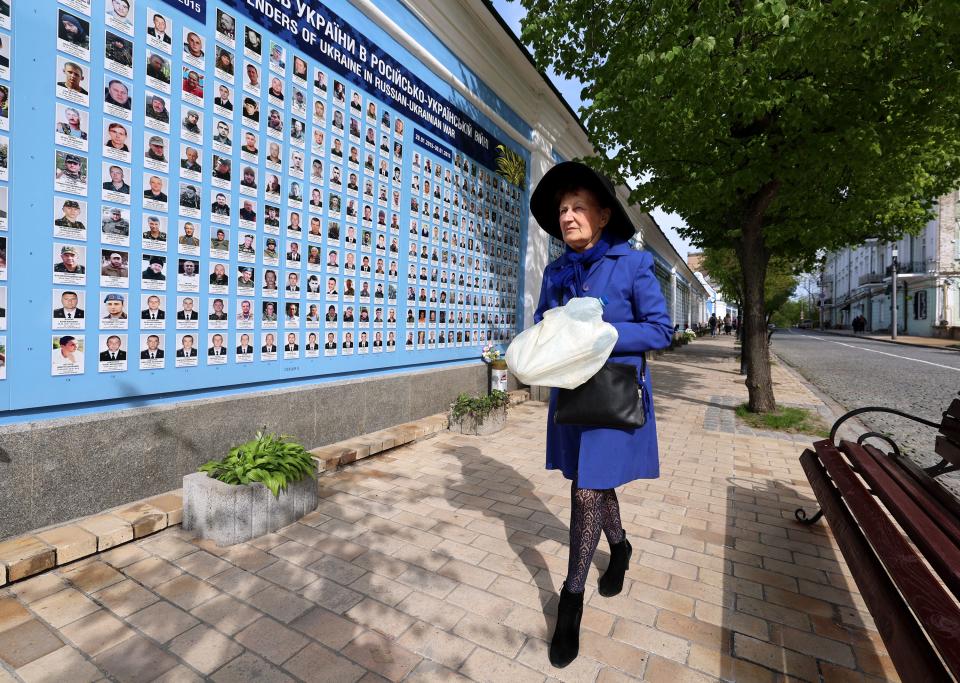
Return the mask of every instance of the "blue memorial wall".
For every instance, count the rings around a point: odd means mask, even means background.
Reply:
[[[527,194],[495,172],[499,145],[528,160],[529,153],[350,4],[300,0],[13,0],[11,15],[0,15],[0,407],[9,414],[61,414],[76,405],[106,410],[190,391],[212,395],[245,387],[394,370],[477,358],[480,346],[510,341],[518,326]],[[413,35],[437,42],[401,5],[385,0],[395,20]],[[476,94],[522,133],[528,127],[478,81]],[[447,49],[433,53],[450,69],[463,74]]]

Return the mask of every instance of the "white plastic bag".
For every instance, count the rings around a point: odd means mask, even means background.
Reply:
[[[508,367],[520,381],[526,384],[571,389],[578,387],[596,374],[607,360],[618,338],[616,328],[602,320],[602,305],[599,299],[591,297],[572,298],[566,305],[547,310],[541,322],[519,334],[508,347],[506,357]]]

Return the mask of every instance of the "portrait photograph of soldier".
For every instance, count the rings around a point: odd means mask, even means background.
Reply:
[[[205,78],[199,71],[187,67],[183,67],[181,78],[181,93],[184,100],[191,103],[199,106],[203,106],[203,102],[205,83]]]
[[[126,124],[106,119],[103,123],[104,127],[104,133],[103,137],[104,141],[103,152],[104,156],[129,163],[131,162],[131,151],[129,145],[129,137],[130,131],[129,124]]]
[[[150,87],[169,93],[171,88],[172,75],[171,70],[171,61],[160,52],[156,51],[148,50],[146,56],[146,84]]]
[[[200,161],[200,153],[197,148],[186,144],[182,144],[181,149],[180,162],[181,176],[185,177],[192,180],[200,181],[202,172],[202,165]]]
[[[129,283],[129,252],[118,250],[101,249],[100,268],[100,278],[101,286],[110,287],[127,287]]]
[[[0,85],[0,130],[9,130],[10,122],[10,88],[5,85]]]
[[[179,188],[179,195],[178,202],[183,215],[196,218],[200,218],[201,204],[201,199],[198,187],[192,183],[185,183],[181,182]]]
[[[143,179],[144,188],[143,195],[143,205],[145,209],[160,211],[166,211],[168,202],[167,187],[167,181],[165,177],[153,174],[145,173]]]
[[[119,293],[108,293],[103,297],[101,305],[99,327],[102,329],[127,329],[128,323],[128,315],[126,309],[126,300],[124,295]]]
[[[200,241],[198,231],[198,224],[191,221],[185,221],[181,220],[179,230],[177,242],[179,252],[194,255],[199,255]]]
[[[208,326],[220,329],[226,329],[229,318],[226,300],[221,297],[217,297],[210,300],[208,315]]]
[[[181,122],[181,135],[189,141],[201,144],[203,140],[203,113],[195,109],[187,109]]]
[[[148,214],[143,216],[144,228],[142,235],[143,248],[162,251],[166,249],[167,241],[167,217],[153,214]]]
[[[146,289],[161,290],[165,289],[166,275],[166,257],[159,255],[150,255],[144,254],[141,260],[141,288]]]
[[[103,206],[101,210],[101,240],[105,243],[124,246],[129,246],[129,234],[130,230],[129,215],[129,209],[123,207],[109,206]]]
[[[217,9],[215,30],[217,39],[232,47],[234,46],[236,38],[236,21],[234,17],[221,9]]]
[[[140,369],[162,369],[165,363],[164,334],[140,334]]]
[[[102,191],[103,199],[124,204],[130,204],[130,188],[128,170],[117,164],[112,164],[105,162],[103,164],[103,180]]]
[[[177,289],[180,291],[199,292],[199,263],[195,260],[189,258],[185,259],[178,259],[177,270]]]
[[[234,109],[234,96],[232,88],[224,84],[217,84],[217,92],[214,99],[214,106],[217,113],[227,117],[231,116]]]
[[[55,189],[60,192],[85,196],[87,192],[88,160],[83,155],[57,150],[55,158]]]
[[[251,334],[243,333],[239,335],[238,345],[236,347],[236,360],[238,363],[243,362],[252,362],[253,358],[254,348],[251,343]]]
[[[51,374],[55,376],[68,375],[79,375],[84,373],[84,347],[85,337],[81,335],[52,335]]]
[[[52,313],[53,325],[55,329],[83,329],[85,320],[85,292],[78,289],[53,289]]]
[[[57,144],[87,151],[88,147],[89,116],[86,111],[61,103],[57,103],[55,130]]]
[[[222,79],[230,83],[234,83],[235,67],[234,53],[218,44],[215,51],[215,60],[214,65],[217,77]]]
[[[132,41],[118,34],[108,30],[105,37],[104,56],[106,69],[119,74],[127,78],[133,78],[133,45]]]
[[[144,164],[147,168],[165,173],[169,172],[168,145],[167,139],[162,136],[146,132],[144,135]]]
[[[192,65],[200,68],[204,68],[205,47],[205,39],[196,32],[185,28],[183,30],[183,57],[184,61]]]
[[[115,28],[128,34],[133,34],[133,19],[135,15],[135,0],[107,0],[105,3],[105,19],[107,24]]]
[[[172,38],[171,33],[173,25],[172,20],[168,17],[152,9],[148,9],[147,18],[148,23],[147,34],[147,43],[164,51],[169,54],[172,47]]]
[[[207,350],[208,364],[222,364],[227,362],[227,348],[225,344],[225,335],[220,333],[212,333],[208,335],[208,346]]]
[[[277,350],[275,333],[267,332],[262,334],[261,356],[261,360],[269,361],[273,361],[277,359]]]
[[[90,22],[74,14],[63,9],[58,9],[57,48],[62,51],[89,61],[90,57]]]
[[[177,349],[175,353],[175,367],[189,367],[198,365],[198,352],[196,346],[196,337],[192,334],[177,334],[176,339]]]
[[[86,247],[81,245],[55,243],[53,247],[54,260],[53,269],[53,282],[60,284],[86,284]],[[0,247],[4,251],[3,275],[5,280],[6,262],[6,237],[0,237]]]
[[[246,56],[259,61],[262,55],[262,37],[260,33],[250,26],[246,26],[244,32],[244,51]]]
[[[165,133],[170,133],[170,119],[169,104],[168,100],[161,95],[154,93],[146,95],[145,102],[145,125]]]
[[[98,372],[110,372],[125,371],[127,368],[127,356],[126,345],[127,335],[120,335],[113,334],[109,335],[100,335],[100,348],[102,349],[99,355]]]
[[[216,258],[229,258],[230,243],[227,231],[224,229],[217,229],[211,237],[210,242],[210,255]]]
[[[283,349],[285,359],[296,359],[299,355],[299,340],[298,333],[294,332],[289,332],[286,336],[286,342]]]
[[[163,329],[166,318],[166,305],[165,307],[166,295],[151,293],[141,295],[141,308],[140,313],[141,327],[145,329]]]
[[[57,76],[56,93],[58,97],[85,106],[89,106],[89,93],[87,89],[89,70],[77,62],[58,56],[57,61]]]
[[[87,203],[71,199],[54,198],[54,205],[54,236],[77,240],[86,240]]]
[[[132,86],[120,79],[107,77],[104,89],[104,109],[106,113],[130,121],[132,118],[132,103],[131,92]]]
[[[320,349],[318,338],[318,334],[315,332],[310,332],[307,338],[307,342],[304,346],[305,356],[309,358],[314,358],[319,357]]]

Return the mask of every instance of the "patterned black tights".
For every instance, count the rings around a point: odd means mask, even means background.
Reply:
[[[567,590],[572,593],[580,593],[584,591],[585,583],[592,558],[599,542],[601,528],[611,546],[623,540],[624,532],[622,527],[618,502],[614,489],[578,489],[575,480],[571,486],[572,505],[570,531],[570,551],[566,584]]]

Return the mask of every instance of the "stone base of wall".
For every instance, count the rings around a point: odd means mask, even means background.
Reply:
[[[311,449],[446,411],[458,393],[486,391],[487,369],[480,361],[459,366],[321,383],[287,389],[263,390],[221,398],[196,400],[160,406],[126,409],[64,419],[10,425],[0,428],[0,477],[6,493],[0,497],[0,539],[98,512],[181,487],[182,477],[210,459],[222,457],[231,447],[252,437],[259,427],[289,435]]]

